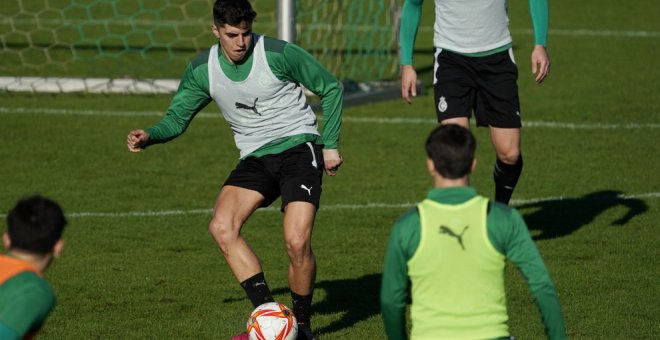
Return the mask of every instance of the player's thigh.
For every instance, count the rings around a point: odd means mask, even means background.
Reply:
[[[501,128],[521,128],[520,106],[517,83],[518,75],[518,70],[510,51],[504,51],[485,57],[475,58],[475,67],[478,75],[477,82],[478,86],[475,103],[475,113],[478,126],[489,126]]]
[[[453,124],[458,125],[467,129],[469,129],[469,118],[467,117],[457,117],[455,118],[451,118],[445,119],[440,123],[443,125]]]
[[[215,235],[237,235],[243,224],[247,219],[262,203],[264,199],[263,195],[256,191],[231,185],[224,185],[219,193],[214,207],[212,219],[209,227],[211,232]]]
[[[284,213],[284,238],[288,248],[307,250],[311,248],[311,237],[316,211],[316,207],[312,204],[308,202],[298,201],[294,201],[289,203],[285,206]]]
[[[254,191],[258,193],[263,197],[260,206],[265,207],[269,205],[280,196],[278,173],[271,170],[278,168],[272,165],[273,162],[278,163],[277,157],[265,156],[260,158],[251,157],[241,160],[234,170],[230,174],[223,185],[223,189],[227,186],[237,187]]]
[[[280,186],[282,201],[282,211],[285,211],[285,207],[291,202],[306,202],[312,204],[317,210],[320,203],[320,198],[322,191],[322,178],[324,166],[321,146],[308,142],[297,146],[287,151],[282,163],[281,171]]]
[[[435,109],[438,121],[442,122],[445,120],[460,117],[469,118],[473,109],[474,99],[474,82],[471,75],[470,66],[465,57],[446,50],[436,49],[434,64],[434,91]]]

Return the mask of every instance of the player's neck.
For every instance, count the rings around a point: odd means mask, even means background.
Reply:
[[[469,186],[469,177],[467,176],[461,178],[455,179],[448,179],[441,176],[436,175],[435,177],[434,175],[434,186],[437,188],[443,188],[460,187]]]
[[[53,256],[52,254],[44,255],[36,255],[18,250],[13,249],[8,252],[7,255],[13,258],[30,263],[36,270],[39,275],[43,275],[46,269],[49,265],[52,260]]]

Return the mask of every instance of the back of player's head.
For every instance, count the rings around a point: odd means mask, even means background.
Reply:
[[[435,168],[439,174],[448,179],[455,179],[463,177],[471,173],[476,147],[476,141],[470,130],[455,124],[448,124],[446,125],[441,125],[434,129],[427,138],[425,147],[428,158],[432,160]]]
[[[52,200],[39,196],[32,196],[21,200],[9,212],[7,216],[7,232],[11,241],[11,248],[20,250],[40,255],[44,255],[50,253],[53,249],[56,243],[61,237],[63,230],[67,222],[60,206]]]
[[[216,0],[213,7],[213,18],[216,26],[220,27],[226,24],[233,26],[239,26],[243,21],[250,25],[252,24],[257,15],[248,0]]]

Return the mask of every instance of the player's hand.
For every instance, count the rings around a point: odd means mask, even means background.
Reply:
[[[337,149],[322,149],[323,153],[324,161],[325,171],[328,176],[335,176],[339,167],[343,164],[343,160]]]
[[[127,139],[127,146],[130,152],[140,152],[145,146],[149,139],[149,135],[146,131],[142,130],[133,130],[128,133]]]
[[[408,104],[412,104],[412,97],[415,97],[417,95],[416,91],[417,75],[415,70],[412,65],[402,65],[401,70],[401,91],[402,97]]]
[[[549,72],[550,66],[550,61],[545,48],[543,45],[535,45],[534,49],[531,56],[532,68],[532,72],[536,75],[535,80],[538,84],[542,83],[547,76]]]

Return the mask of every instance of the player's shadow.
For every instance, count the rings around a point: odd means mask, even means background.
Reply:
[[[323,289],[326,293],[326,298],[322,301],[315,303],[313,307],[315,313],[326,314],[341,313],[341,318],[317,330],[322,334],[334,332],[342,329],[349,328],[360,322],[380,313],[380,304],[379,299],[381,280],[381,274],[370,274],[357,278],[323,281],[316,283],[316,289]]]
[[[342,279],[316,282],[315,287],[315,292],[324,291],[326,296],[324,300],[315,302],[312,307],[314,314],[337,314],[341,315],[339,319],[326,326],[319,328],[314,326],[314,332],[319,334],[330,333],[354,326],[356,324],[380,313],[380,307],[379,296],[381,281],[381,274],[369,274],[358,278]],[[279,288],[272,291],[273,295],[288,294],[289,288]]]
[[[600,214],[613,207],[620,206],[627,208],[626,214],[620,218],[612,222],[612,226],[624,226],[634,217],[643,213],[649,209],[646,203],[639,199],[625,197],[620,191],[606,190],[591,193],[582,197],[557,199],[524,204],[515,206],[522,213],[530,231],[537,230],[538,234],[532,232],[534,240],[557,238],[568,235],[590,223]],[[524,213],[531,208],[532,212]]]

